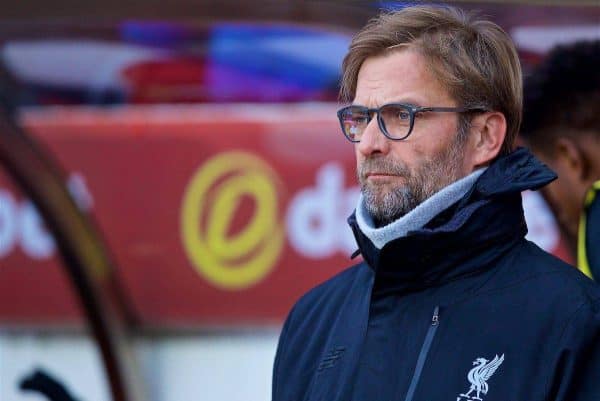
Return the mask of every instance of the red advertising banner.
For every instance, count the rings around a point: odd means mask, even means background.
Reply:
[[[297,298],[309,289],[353,263],[348,256],[356,249],[346,218],[354,208],[358,194],[354,172],[353,146],[342,137],[335,116],[336,104],[313,104],[309,105],[230,105],[127,107],[112,109],[50,108],[28,111],[23,118],[23,125],[52,152],[68,173],[67,182],[81,207],[94,217],[116,261],[118,276],[134,309],[144,324],[154,327],[184,327],[204,325],[256,324],[281,321]],[[62,272],[53,240],[43,227],[34,207],[4,178],[0,176],[0,322],[71,323],[81,318]],[[546,239],[545,247],[567,259],[567,255],[551,218],[538,220],[537,235]],[[534,200],[534,213],[547,215]]]

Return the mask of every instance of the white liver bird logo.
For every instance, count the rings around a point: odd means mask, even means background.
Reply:
[[[461,401],[461,397],[465,397],[466,400],[473,400],[482,401],[481,394],[487,394],[489,387],[487,382],[490,378],[504,361],[504,353],[499,358],[497,354],[494,359],[490,361],[484,358],[477,358],[472,364],[476,366],[470,370],[468,374],[468,379],[471,384],[469,391],[465,394],[460,394],[456,401]],[[476,392],[476,396],[471,396],[472,392]]]

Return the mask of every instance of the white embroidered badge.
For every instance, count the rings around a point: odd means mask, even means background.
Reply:
[[[503,362],[504,360],[504,353],[499,358],[497,354],[494,359],[490,361],[484,358],[477,358],[472,364],[476,366],[470,370],[467,377],[471,385],[469,391],[464,394],[460,394],[455,401],[483,401],[481,394],[485,395],[488,393],[489,387],[487,382]],[[471,395],[474,391],[477,394]]]

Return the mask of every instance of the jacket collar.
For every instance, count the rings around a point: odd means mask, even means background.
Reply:
[[[510,154],[495,160],[479,178],[463,198],[435,217],[421,229],[409,232],[406,236],[391,241],[379,249],[362,233],[357,224],[355,214],[349,217],[348,221],[354,233],[360,252],[367,263],[375,272],[375,290],[398,290],[432,286],[489,268],[495,260],[507,251],[527,233],[521,202],[520,192],[529,189],[538,189],[556,178],[555,174],[522,147]]]

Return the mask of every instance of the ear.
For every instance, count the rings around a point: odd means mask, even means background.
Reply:
[[[560,137],[556,139],[554,146],[554,151],[556,162],[560,165],[562,170],[567,173],[572,177],[582,181],[586,179],[587,171],[588,170],[587,161],[579,146],[571,139],[567,137]]]
[[[485,112],[474,117],[471,123],[472,155],[472,164],[476,167],[480,167],[488,164],[497,156],[500,151],[506,135],[507,124],[504,114],[500,112]]]

